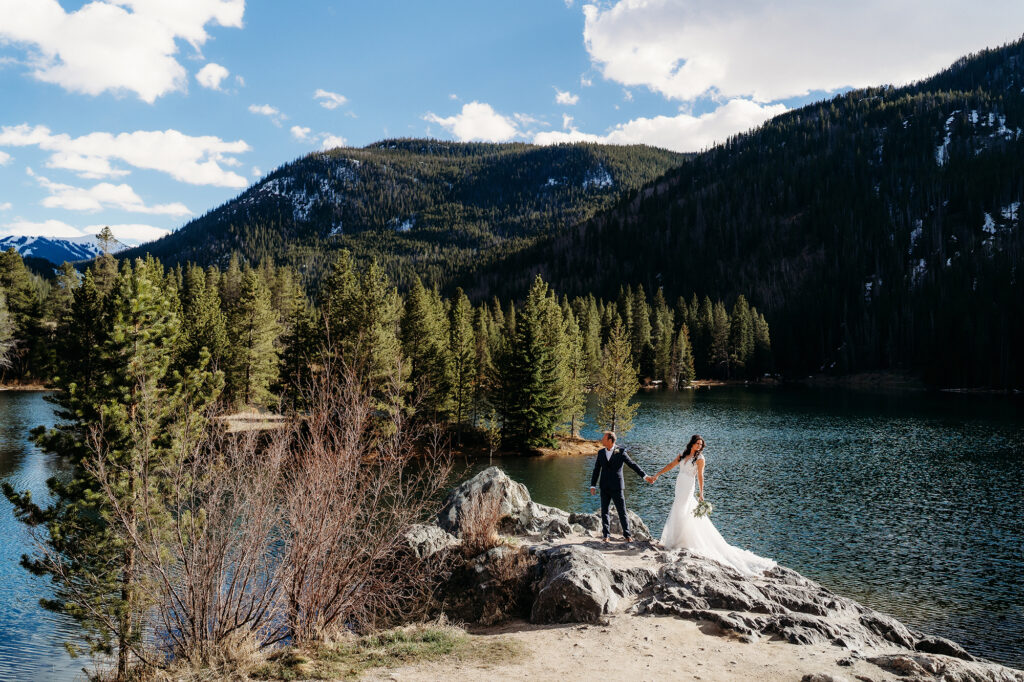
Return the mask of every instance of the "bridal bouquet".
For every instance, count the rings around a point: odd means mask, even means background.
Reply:
[[[713,509],[713,505],[705,499],[700,499],[693,513],[696,518],[711,516],[710,515]]]

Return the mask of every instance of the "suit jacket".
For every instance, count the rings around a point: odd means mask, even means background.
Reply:
[[[631,459],[623,448],[614,446],[610,456],[606,448],[602,448],[598,453],[591,479],[591,487],[596,487],[599,479],[601,490],[618,491],[624,489],[623,466],[627,465],[642,477],[646,477],[645,472]]]

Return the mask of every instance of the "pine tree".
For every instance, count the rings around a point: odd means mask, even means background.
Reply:
[[[672,353],[674,338],[675,316],[665,300],[663,291],[660,287],[656,292],[653,309],[653,321],[651,336],[654,357],[653,366],[653,376],[664,381],[668,385],[673,383],[670,379]]]
[[[603,357],[597,385],[595,390],[598,403],[598,425],[603,430],[613,430],[621,437],[631,429],[638,405],[630,402],[638,389],[637,367],[633,364],[628,336],[622,324],[616,321],[611,331],[608,341],[603,350]]]
[[[413,281],[412,286],[405,298],[404,312],[401,327],[402,352],[410,361],[410,380],[419,402],[419,409],[439,417],[447,416],[451,406],[450,401],[452,390],[452,372],[449,348],[448,322],[445,318],[443,303],[436,291],[429,291],[423,287],[421,280],[417,277]]]
[[[567,377],[566,410],[569,420],[569,433],[571,437],[577,437],[583,426],[586,408],[587,387],[590,382],[590,375],[586,347],[586,340],[580,329],[571,309],[566,308],[565,312],[566,316],[566,332],[565,336],[567,363]]]
[[[401,298],[377,263],[373,262],[357,277],[348,251],[342,251],[337,258],[321,294],[327,344],[331,351],[360,376],[364,385],[374,397],[379,410],[396,410],[403,402],[409,376],[409,368],[403,356],[399,334],[403,307]]]
[[[230,311],[227,327],[228,343],[225,378],[229,400],[239,407],[272,405],[276,400],[269,387],[278,379],[279,365],[278,339],[281,331],[276,312],[272,308],[270,292],[259,271],[247,268],[243,274],[238,298]]]
[[[469,413],[469,405],[473,391],[473,383],[476,376],[475,360],[476,356],[476,347],[473,329],[473,313],[471,304],[461,288],[457,288],[451,303],[449,322],[449,342],[448,346],[451,360],[451,388],[452,416],[461,436],[461,426]]]
[[[70,344],[59,352],[63,371],[54,381],[59,390],[54,399],[61,422],[54,429],[34,431],[34,439],[44,450],[61,455],[71,466],[70,476],[47,481],[54,503],[44,508],[34,504],[29,493],[18,493],[7,483],[2,491],[14,505],[17,518],[35,530],[45,549],[39,555],[23,557],[23,566],[34,574],[51,578],[57,598],[41,600],[44,607],[74,618],[81,627],[81,635],[91,651],[116,654],[118,680],[126,680],[133,651],[137,651],[145,631],[145,617],[150,606],[144,577],[139,570],[130,533],[137,531],[136,521],[166,518],[171,482],[159,476],[173,458],[184,456],[183,443],[203,427],[202,415],[220,390],[220,379],[201,364],[184,376],[169,371],[180,328],[172,299],[166,295],[162,268],[154,260],[125,264],[108,294],[101,296],[90,270],[76,291],[66,328],[85,331],[82,335],[60,336]]]
[[[714,325],[714,308],[710,297],[704,296],[699,305],[695,320],[695,325],[690,327],[692,333],[691,340],[693,346],[695,359],[695,369],[697,377],[711,377],[713,366],[711,349]]]
[[[676,389],[690,384],[695,379],[694,359],[689,338],[689,331],[687,325],[683,324],[678,333],[672,347],[671,378],[671,387]]]
[[[178,366],[183,368],[195,366],[204,351],[209,355],[212,370],[222,367],[228,342],[227,337],[226,319],[222,311],[218,283],[219,275],[216,270],[205,271],[199,266],[189,265],[184,274],[181,292],[181,311],[182,331]]]
[[[13,339],[14,333],[13,322],[7,308],[6,301],[6,296],[3,291],[0,291],[0,371],[10,365],[10,359],[9,357],[14,345]]]
[[[729,368],[729,338],[730,326],[728,314],[723,303],[719,301],[713,305],[713,316],[710,331],[709,364],[713,372],[720,376],[728,376]]]
[[[753,375],[759,376],[772,370],[772,352],[769,326],[763,315],[759,314],[755,309],[751,308],[751,315],[754,322],[754,344],[752,364],[754,368]]]
[[[737,299],[732,310],[730,321],[729,346],[730,372],[735,375],[747,374],[748,365],[754,353],[754,324],[751,314],[751,310],[745,297],[741,294]]]
[[[550,298],[547,286],[539,276],[535,280],[522,310],[517,313],[511,310],[505,320],[514,322],[514,333],[507,338],[499,358],[497,390],[500,395],[498,407],[501,411],[503,440],[511,446],[522,449],[556,445],[552,435],[562,421],[564,405],[556,347],[550,343],[552,333],[549,328],[551,305],[558,311],[557,305]]]

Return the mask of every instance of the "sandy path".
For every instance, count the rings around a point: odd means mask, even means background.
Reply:
[[[868,679],[877,682],[900,679],[860,660],[850,667],[840,667],[836,662],[851,655],[848,650],[827,646],[796,646],[783,641],[764,640],[751,644],[713,634],[712,626],[674,618],[619,615],[612,618],[609,625],[554,625],[542,626],[519,622],[478,632],[474,637],[507,639],[519,642],[526,652],[518,662],[489,666],[485,663],[462,663],[442,662],[369,672],[364,679],[379,680],[532,680],[587,681],[701,680],[715,682],[750,682],[799,681],[807,673],[828,673],[838,680]]]

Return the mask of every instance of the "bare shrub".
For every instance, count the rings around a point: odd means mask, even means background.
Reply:
[[[400,621],[419,604],[429,565],[405,550],[404,531],[427,516],[450,472],[450,457],[436,436],[423,447],[422,438],[429,434],[409,420],[406,410],[398,407],[385,412],[375,408],[375,400],[355,372],[330,362],[310,383],[305,400],[310,412],[298,433],[285,477],[283,510],[288,537],[284,562],[287,568],[284,584],[287,626],[298,642],[314,640],[343,627],[361,632]],[[397,377],[390,385],[391,405],[398,405],[402,388]],[[402,376],[401,368],[396,368],[395,377]]]
[[[462,540],[462,547],[465,557],[473,557],[489,550],[502,543],[498,531],[498,524],[501,518],[501,498],[495,494],[476,496],[468,500],[462,509],[459,519],[459,534]]]
[[[101,440],[95,437],[95,454],[89,465],[110,501],[119,532],[134,549],[139,572],[143,575],[155,623],[153,639],[166,658],[198,666],[224,664],[237,654],[277,642],[286,634],[281,614],[279,567],[273,546],[279,542],[279,488],[282,467],[293,436],[289,430],[229,434],[219,428],[209,428],[204,437],[178,440],[179,452],[155,466],[146,458],[136,463],[141,503],[129,510],[121,506],[113,489],[119,474],[111,469]]]

